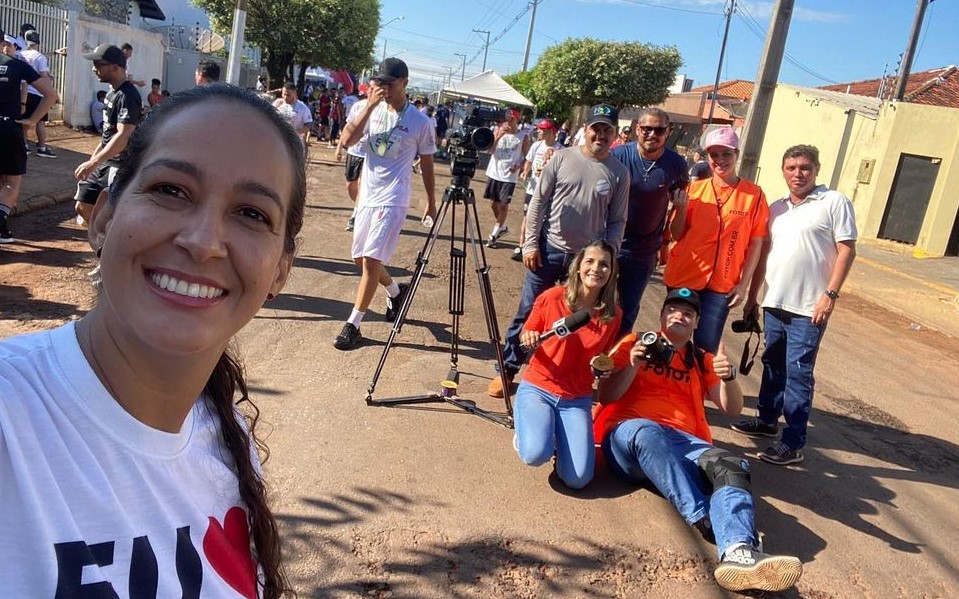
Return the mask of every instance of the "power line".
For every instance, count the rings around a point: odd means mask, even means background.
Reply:
[[[737,9],[742,9],[742,13],[737,10],[736,14],[749,30],[761,40],[765,40],[766,37],[761,24],[754,18],[744,4],[741,3],[737,5]],[[784,59],[798,69],[815,78],[830,84],[837,84],[838,82],[827,77],[807,66],[788,53],[784,53]]]
[[[642,2],[637,0],[618,0],[622,2],[642,6],[666,10],[695,14],[701,14],[715,16],[723,16],[725,13],[719,12],[698,10],[694,9],[688,9],[665,5],[646,2]]]
[[[512,21],[494,38],[491,41],[487,32],[487,42],[485,48],[486,49],[490,48],[488,47],[500,40],[505,34],[509,32],[512,28],[530,9],[531,5],[527,4],[521,12],[514,17]],[[478,58],[481,52],[479,50],[468,63],[471,64]],[[484,60],[484,71],[485,69],[485,58]]]

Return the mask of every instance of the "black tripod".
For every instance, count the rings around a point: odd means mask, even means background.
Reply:
[[[453,182],[444,192],[438,212],[423,248],[418,255],[409,290],[397,316],[367,391],[366,404],[373,406],[391,406],[443,402],[508,428],[513,426],[510,392],[489,277],[489,271],[482,245],[478,240],[478,218],[474,193],[469,187],[469,175],[453,176]],[[446,378],[440,382],[441,391],[429,394],[374,400],[373,393],[397,334],[400,332],[423,275],[439,233],[450,210],[452,214],[450,229],[450,255],[449,312],[452,317],[452,326],[450,346],[450,370]],[[466,256],[468,246],[471,251],[479,285],[490,342],[494,349],[504,390],[505,414],[487,411],[476,406],[475,402],[460,397],[457,393],[459,382],[458,360],[460,333],[460,318],[464,313]],[[463,204],[463,228],[460,237],[456,237],[456,206]]]

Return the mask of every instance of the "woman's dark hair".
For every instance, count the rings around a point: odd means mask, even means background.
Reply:
[[[252,459],[253,446],[265,462],[269,454],[267,447],[254,435],[260,411],[250,399],[242,366],[229,350],[222,354],[205,387],[205,393],[219,420],[222,438],[235,464],[240,496],[247,507],[254,555],[262,573],[259,583],[265,599],[294,595],[283,568],[281,556],[281,544],[277,524],[267,504],[265,484]],[[291,127],[271,105],[252,92],[224,84],[213,84],[193,88],[177,94],[156,105],[147,118],[135,129],[120,159],[120,165],[110,190],[110,202],[120,201],[124,191],[141,167],[143,160],[163,123],[171,117],[195,104],[213,101],[230,102],[246,106],[259,113],[276,128],[287,151],[290,167],[294,172],[294,188],[289,202],[284,234],[284,251],[291,255],[295,250],[295,239],[302,226],[306,191],[305,161],[302,143]],[[249,407],[244,416],[250,433],[237,418],[237,406],[246,403]],[[234,405],[234,399],[238,394],[240,399]]]
[[[594,240],[577,252],[570,264],[567,275],[565,299],[569,309],[575,312],[578,308],[579,302],[585,294],[579,275],[579,270],[587,250],[591,248],[597,248],[606,253],[610,256],[610,275],[608,281],[601,290],[595,308],[601,311],[599,318],[601,322],[608,323],[615,317],[617,302],[617,286],[618,266],[616,258],[616,253],[610,244],[603,240]]]

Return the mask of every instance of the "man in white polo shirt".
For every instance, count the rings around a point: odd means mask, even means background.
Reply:
[[[764,311],[765,349],[762,360],[764,368],[758,399],[758,416],[733,423],[733,429],[750,436],[779,437],[778,417],[784,416],[785,424],[779,441],[760,453],[761,460],[783,466],[802,461],[814,389],[813,371],[821,341],[841,288],[855,258],[857,231],[852,203],[846,196],[815,182],[820,166],[818,148],[808,145],[796,145],[785,151],[781,168],[790,194],[770,205],[769,232],[762,260],[753,277],[744,311],[747,316],[756,308],[756,299],[764,281],[767,287],[762,304]]]

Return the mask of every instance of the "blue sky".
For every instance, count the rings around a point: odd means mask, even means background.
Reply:
[[[482,70],[484,37],[470,30],[489,30],[491,43],[486,67],[503,74],[521,70],[529,20],[529,14],[526,0],[381,0],[383,27],[377,40],[377,56],[381,58],[385,43],[387,55],[396,55],[409,63],[414,84],[436,89],[452,67],[456,81],[463,65],[460,53],[467,55],[466,78]],[[884,66],[891,72],[905,48],[916,5],[915,0],[797,0],[779,81],[798,85],[813,86],[881,77]],[[532,67],[544,49],[568,38],[584,37],[677,46],[685,63],[680,72],[695,80],[695,85],[711,84],[715,77],[724,24],[724,0],[541,0],[537,12],[529,62]],[[754,79],[774,3],[770,1],[737,0],[737,12],[733,17],[722,79]],[[955,0],[933,0],[927,12],[913,71],[959,63],[959,3]]]

